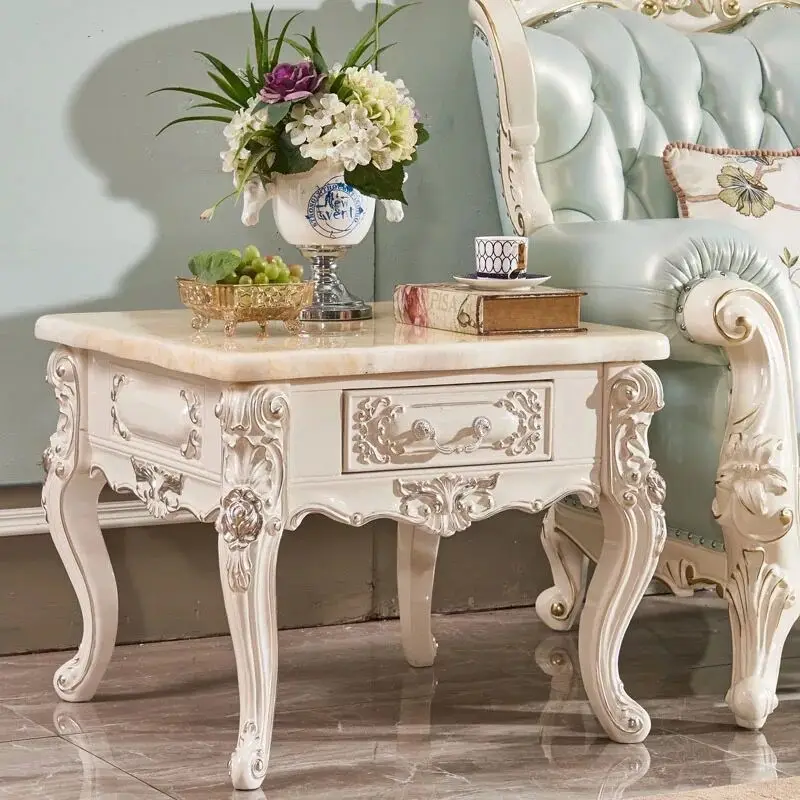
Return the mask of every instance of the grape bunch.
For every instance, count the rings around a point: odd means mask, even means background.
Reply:
[[[257,247],[253,245],[248,245],[243,252],[234,249],[229,252],[241,260],[233,273],[216,282],[224,284],[252,285],[299,283],[303,277],[303,266],[296,264],[287,266],[281,257],[277,255],[262,257]]]

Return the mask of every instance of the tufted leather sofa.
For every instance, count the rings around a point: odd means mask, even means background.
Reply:
[[[504,232],[530,236],[533,270],[553,275],[553,284],[585,288],[584,316],[587,320],[661,331],[671,339],[672,358],[658,367],[667,403],[651,428],[651,450],[666,480],[669,538],[656,573],[676,594],[690,594],[699,586],[716,585],[729,601],[734,649],[733,678],[728,700],[740,725],[759,729],[777,703],[775,688],[783,643],[800,610],[793,597],[800,584],[800,544],[797,521],[797,425],[800,397],[800,319],[798,297],[783,264],[744,231],[723,223],[678,219],[676,202],[660,160],[668,141],[689,141],[715,147],[785,150],[800,146],[800,6],[781,3],[746,12],[735,2],[646,0],[635,10],[602,3],[556,7],[544,0],[471,0],[474,70]],[[557,584],[540,596],[536,609],[550,626],[564,631],[576,621],[583,601],[586,553],[597,556],[603,540],[597,515],[567,500],[544,531],[543,540]]]

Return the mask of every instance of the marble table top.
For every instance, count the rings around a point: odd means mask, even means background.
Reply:
[[[413,372],[425,372],[659,360],[669,357],[669,341],[663,334],[587,323],[588,334],[522,335],[484,337],[395,324],[391,302],[375,303],[375,319],[356,332],[321,336],[294,336],[276,324],[268,338],[259,337],[257,325],[241,324],[235,336],[226,340],[220,323],[213,323],[201,334],[191,329],[191,312],[184,310],[169,310],[60,314],[41,317],[35,325],[36,338],[76,348],[99,352],[121,359],[148,363],[170,370],[223,381],[254,382]]]

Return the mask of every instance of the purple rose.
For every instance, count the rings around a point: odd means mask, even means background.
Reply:
[[[325,78],[326,74],[319,74],[313,64],[307,59],[297,64],[283,63],[277,65],[270,73],[266,74],[264,88],[259,92],[259,96],[262,101],[268,104],[283,102],[293,102],[305,99],[312,95],[318,90]]]

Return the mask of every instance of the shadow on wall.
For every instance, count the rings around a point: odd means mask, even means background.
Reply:
[[[176,126],[156,139],[155,132],[173,118],[187,114],[204,114],[209,110],[185,111],[191,100],[188,96],[169,93],[148,97],[147,92],[170,84],[214,88],[195,49],[210,52],[232,65],[240,65],[253,34],[247,4],[242,0],[243,12],[188,23],[160,30],[123,45],[98,62],[78,87],[69,105],[68,134],[78,155],[102,180],[101,189],[113,203],[131,204],[149,217],[154,229],[150,250],[121,277],[116,294],[79,304],[45,308],[0,320],[0,335],[5,343],[0,358],[2,374],[13,377],[0,394],[0,419],[6,420],[0,459],[0,475],[16,483],[35,482],[42,476],[36,463],[55,424],[56,410],[51,391],[42,382],[49,345],[31,343],[35,321],[41,314],[178,307],[173,277],[184,273],[188,256],[203,249],[241,247],[250,241],[271,252],[280,252],[293,261],[299,259],[298,252],[278,238],[268,207],[257,229],[244,229],[239,220],[240,208],[226,202],[211,224],[200,222],[200,212],[231,190],[230,176],[221,173],[218,153],[225,147],[220,125],[208,122]],[[365,30],[373,17],[370,7],[357,12],[351,0],[327,0],[319,10],[307,11],[296,23],[298,31],[316,24],[329,59],[341,58]],[[372,297],[374,281],[374,240],[368,239],[346,258],[342,272],[352,289],[367,298]],[[52,281],[80,282],[80,264],[71,264],[49,271]],[[103,221],[86,217],[82,229],[73,231],[73,237],[90,241]],[[273,25],[282,25],[292,10],[274,13]],[[126,256],[109,248],[110,265]],[[115,232],[104,229],[102,238],[113,243]],[[87,278],[86,295],[94,294]],[[41,236],[47,238],[47,226],[43,224]],[[288,0],[299,6],[308,4],[298,0]],[[58,241],[49,248],[57,254]]]

